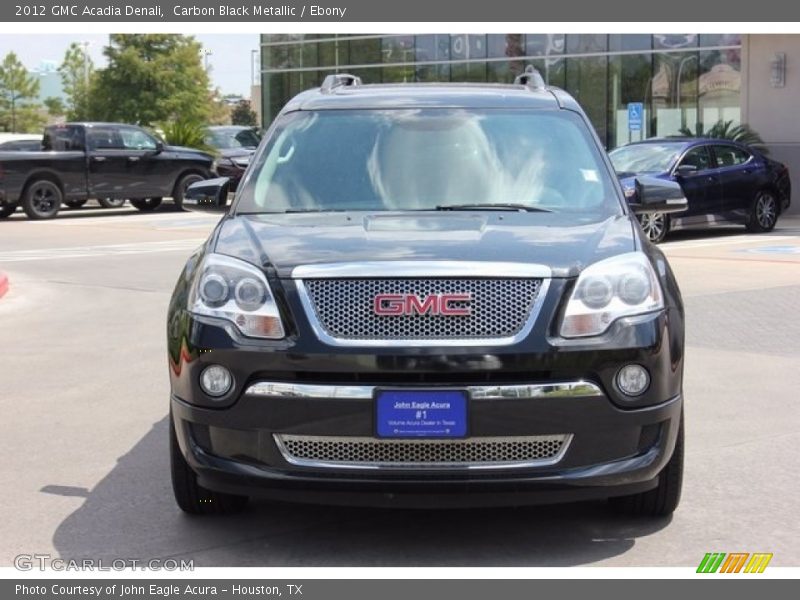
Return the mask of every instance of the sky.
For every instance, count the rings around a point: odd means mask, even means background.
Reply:
[[[249,98],[251,79],[251,50],[259,49],[259,34],[197,34],[195,36],[205,49],[211,51],[208,60],[213,85],[220,88],[222,94],[240,94]],[[40,35],[3,33],[0,37],[0,59],[11,51],[15,52],[26,67],[30,69],[37,68],[43,60],[60,63],[68,46],[73,42],[89,42],[88,51],[97,67],[104,64],[103,48],[108,42],[108,34],[54,34]]]

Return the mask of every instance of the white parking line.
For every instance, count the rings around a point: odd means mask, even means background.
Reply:
[[[60,227],[65,226],[102,224],[111,226],[129,224],[146,224],[156,228],[165,228],[195,226],[212,225],[219,221],[220,216],[214,216],[186,213],[162,214],[158,215],[150,214],[132,214],[121,212],[113,213],[105,213],[101,216],[56,219],[36,222],[36,225]],[[114,214],[119,217],[114,219]]]
[[[773,236],[756,235],[752,236],[741,236],[734,239],[730,238],[706,240],[697,241],[693,240],[676,242],[666,242],[659,245],[665,250],[674,249],[683,249],[709,247],[743,244],[762,243],[771,243],[776,241],[791,240],[799,240],[798,236]]]
[[[176,240],[156,242],[142,242],[123,244],[53,248],[30,250],[20,250],[4,252],[0,252],[0,263],[45,260],[55,260],[69,258],[79,258],[121,255],[133,255],[165,252],[193,250],[205,241],[205,238],[194,238],[192,239]]]

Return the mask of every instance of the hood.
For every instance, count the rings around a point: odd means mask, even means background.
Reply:
[[[255,152],[256,148],[236,147],[238,148],[228,148],[218,149],[219,156],[226,158],[247,157],[252,156]]]
[[[404,260],[516,262],[548,265],[555,277],[575,276],[586,266],[604,258],[635,249],[633,227],[629,217],[622,215],[612,216],[600,221],[580,220],[577,216],[554,213],[478,212],[448,213],[438,212],[384,213],[344,212],[332,213],[237,215],[226,218],[221,225],[214,252],[239,258],[257,265],[272,265],[281,278],[289,278],[294,267],[313,264]]]
[[[213,156],[209,153],[205,151],[199,149],[180,146],[164,145],[164,152],[169,152],[185,154],[192,154],[213,160]]]

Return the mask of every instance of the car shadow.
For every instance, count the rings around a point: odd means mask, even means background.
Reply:
[[[174,503],[169,476],[168,416],[158,422],[129,452],[119,458],[115,467],[91,491],[54,481],[40,492],[86,498],[84,502],[57,527],[52,542],[62,558],[146,559],[167,557],[193,559],[195,566],[569,566],[593,563],[628,552],[640,537],[651,535],[669,524],[670,519],[635,519],[612,514],[604,502],[516,508],[442,510],[400,510],[300,505],[256,501],[241,515],[218,517],[192,517],[181,513]]]

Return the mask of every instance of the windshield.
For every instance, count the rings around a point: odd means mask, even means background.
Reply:
[[[298,111],[282,118],[258,157],[235,210],[246,213],[342,210],[435,210],[479,204],[483,210],[496,205],[517,205],[517,209],[583,213],[617,214],[621,210],[607,170],[584,122],[573,112],[552,110],[470,110],[440,109]]]
[[[612,151],[609,156],[617,173],[630,173],[663,172],[668,171],[684,146],[679,143],[644,143],[621,147]]]
[[[260,142],[260,138],[256,130],[249,128],[225,128],[209,130],[207,137],[207,143],[213,147],[219,149],[244,148],[256,148]]]

